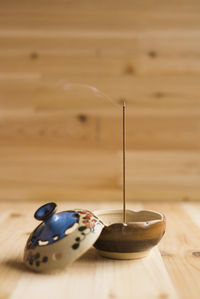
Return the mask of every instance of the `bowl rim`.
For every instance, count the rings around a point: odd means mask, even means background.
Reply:
[[[134,210],[128,209],[127,208],[126,213],[128,212],[130,214],[135,214],[139,213],[144,212],[152,214],[159,216],[159,218],[157,219],[148,220],[140,221],[130,221],[126,223],[128,224],[143,224],[147,223],[150,224],[161,222],[165,222],[166,220],[166,218],[164,214],[163,213],[152,210],[143,209],[141,210]],[[115,213],[123,212],[123,210],[121,209],[104,209],[100,210],[97,210],[93,211],[94,215],[96,215],[102,222],[101,215],[104,214],[110,214],[114,212]],[[106,223],[105,226],[107,226]]]

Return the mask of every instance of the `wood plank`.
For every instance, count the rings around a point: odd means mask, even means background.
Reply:
[[[102,101],[83,101],[83,103],[79,100],[69,101],[65,100],[58,103],[44,99],[42,103],[35,102],[36,110],[25,109],[21,110],[17,109],[8,111],[4,109],[1,110],[0,143],[1,146],[45,146],[74,148],[78,147],[92,149],[100,148],[102,149],[121,150],[121,120],[121,115],[120,106],[116,108],[112,106],[109,102]],[[200,143],[196,137],[200,133],[199,112],[196,108],[186,110],[186,105],[182,110],[174,109],[173,114],[170,109],[145,109],[139,108],[127,110],[127,148],[130,150],[159,150],[200,151]],[[92,109],[84,108],[85,103],[91,104]],[[54,112],[56,105],[58,110]],[[2,104],[7,104],[2,100]],[[108,107],[107,111],[104,107]]]
[[[199,74],[199,39],[200,33],[192,34],[188,34],[183,32],[177,36],[174,32],[169,33],[161,32],[156,35],[142,33],[135,36],[119,37],[114,35],[106,38],[106,33],[102,35],[86,36],[84,34],[71,37],[70,33],[62,38],[52,35],[45,36],[45,33],[39,32],[37,38],[30,29],[25,36],[21,36],[19,31],[12,37],[6,36],[1,37],[2,32],[0,30],[0,41],[1,45],[0,58],[1,72],[33,72],[64,73],[69,75],[82,74],[90,75],[93,74],[101,76],[104,75],[112,75],[117,76],[121,75],[162,74]]]
[[[1,108],[29,108],[41,110],[50,109],[67,109],[68,107],[75,108],[83,109],[85,104],[85,109],[91,107],[92,101],[100,107],[100,101],[96,94],[84,88],[77,88],[76,84],[88,85],[95,87],[112,98],[116,101],[121,101],[122,97],[126,98],[129,110],[131,107],[135,109],[140,108],[145,112],[151,109],[151,112],[159,110],[170,111],[172,115],[183,112],[186,116],[188,112],[198,113],[197,108],[199,104],[199,75],[193,75],[169,76],[165,75],[161,76],[157,75],[147,76],[108,76],[80,75],[69,76],[64,73],[47,75],[49,74],[19,72],[9,73],[0,73],[0,102]],[[72,90],[64,88],[71,84],[75,84]],[[89,101],[85,103],[84,101],[86,97],[89,97]],[[103,100],[106,109],[110,107]]]
[[[1,18],[0,22],[1,28],[22,28],[26,27],[31,28],[55,28],[53,29],[69,28],[90,29],[88,28],[101,29],[113,28],[116,30],[130,30],[134,28],[137,30],[152,29],[157,30],[158,28],[167,29],[171,28],[179,29],[188,28],[190,29],[199,28],[199,20],[198,15],[199,5],[198,1],[189,2],[184,2],[180,4],[177,0],[172,3],[161,3],[158,1],[147,1],[142,3],[136,2],[131,3],[129,0],[123,4],[118,1],[118,5],[112,1],[106,2],[100,4],[96,1],[93,2],[89,1],[81,5],[81,1],[72,4],[68,2],[63,2],[59,3],[55,2],[47,3],[46,1],[42,1],[38,4],[23,2],[17,5],[15,1],[9,1],[9,3],[2,6],[1,11]],[[115,10],[112,9],[114,5]]]
[[[198,226],[199,228],[200,226],[200,216],[199,218],[200,212],[200,206],[198,202],[194,202],[196,203],[185,203],[184,202],[183,207],[185,211],[190,217],[194,224]],[[198,256],[198,253],[195,255]]]
[[[35,203],[28,204],[21,202],[11,206],[8,201],[6,209],[10,209],[10,214],[7,220],[1,224],[3,246],[0,255],[0,260],[1,276],[4,280],[4,284],[1,284],[1,294],[2,298],[13,298],[11,299],[23,298],[25,292],[28,297],[32,299],[48,296],[48,298],[54,298],[59,295],[61,299],[66,297],[81,298],[95,297],[98,298],[132,298],[133,294],[137,298],[178,298],[173,285],[164,265],[159,252],[157,249],[153,250],[150,256],[144,260],[126,261],[109,260],[101,257],[97,254],[96,250],[92,249],[70,267],[64,271],[53,275],[35,274],[26,270],[22,263],[22,257],[24,245],[29,233],[34,227],[36,223],[31,215],[36,207]],[[119,203],[112,203],[104,202],[96,204],[89,202],[84,203],[85,208],[94,209],[103,207],[116,208]],[[59,205],[59,209],[69,209],[82,203],[72,201],[67,204],[63,202]],[[1,215],[4,215],[6,208],[5,202],[1,205]],[[135,203],[130,206],[135,209],[139,208],[139,204]],[[79,281],[79,287],[75,293],[74,286]],[[17,232],[13,235],[13,224]],[[24,227],[24,221],[26,221],[26,227]],[[87,275],[84,274],[87,267]],[[58,289],[55,283],[59,284]],[[37,293],[35,290],[37,284]]]
[[[150,202],[143,205],[146,209],[154,209],[162,212],[166,215],[167,221],[167,227],[166,234],[161,242],[159,246],[165,265],[174,285],[175,285],[178,292],[183,299],[190,298],[199,298],[199,293],[200,289],[199,282],[199,276],[200,262],[199,258],[195,254],[196,251],[199,251],[199,244],[200,234],[199,229],[193,222],[185,211],[182,205],[176,203],[172,204],[163,203],[162,205]]]
[[[0,200],[25,200],[29,201],[34,200],[69,200],[73,198],[76,200],[85,200],[85,199],[97,201],[106,200],[120,200],[122,197],[122,174],[121,165],[122,153],[113,151],[87,150],[74,150],[70,151],[64,148],[46,147],[1,147],[0,152],[0,163],[1,167],[0,180],[0,187],[1,189]],[[199,153],[189,153],[169,151],[161,152],[149,152],[131,151],[127,153],[127,199],[131,201],[136,200],[199,200],[200,193],[199,182]]]
[[[89,75],[89,76],[98,74],[100,76],[108,76],[113,75],[117,76],[129,73],[136,73],[140,73],[140,68],[141,67],[137,66],[139,61],[138,56],[134,53],[124,55],[124,53],[116,55],[114,55],[111,53],[107,55],[99,55],[97,50],[92,53],[81,53],[77,50],[77,54],[69,54],[58,50],[53,53],[51,53],[40,51],[35,52],[33,49],[32,53],[20,54],[22,53],[15,54],[15,52],[9,54],[7,51],[0,54],[0,59],[1,73],[24,72],[29,73],[27,72],[50,73],[64,73],[71,76],[78,74],[79,75]]]
[[[154,250],[150,258],[142,262],[140,261],[128,261],[121,263],[117,261],[106,260],[98,256],[94,248],[92,249],[82,258],[64,273],[56,276],[38,275],[23,273],[17,285],[10,298],[15,299],[22,298],[25,287],[29,298],[36,299],[35,288],[36,283],[41,298],[48,294],[48,298],[54,298],[59,295],[59,298],[66,298],[66,296],[76,298],[86,298],[94,296],[97,298],[132,298],[133,292],[135,298],[163,298],[163,296],[171,298],[178,298],[176,294],[160,257],[159,252]],[[81,276],[81,282],[77,291],[74,290],[74,286],[80,278]],[[59,292],[55,287],[56,281],[59,285]],[[155,279],[155,275],[159,276],[159,280]],[[86,267],[87,269],[87,275],[84,275]],[[92,287],[88,288],[92,280]],[[145,275],[141,274],[141,276],[137,273],[145,273]],[[144,282],[146,287],[143,289]],[[120,284],[116,283],[120,280]],[[52,287],[47,286],[52,285]]]
[[[74,50],[74,53],[69,53],[58,50],[54,52],[38,51],[30,50],[25,53],[17,53],[14,51],[10,53],[1,52],[0,56],[1,74],[6,73],[24,72],[43,73],[64,73],[71,76],[77,75],[85,75],[89,76],[93,75],[104,76],[132,76],[144,74],[199,74],[199,59],[198,55],[192,54],[188,55],[184,53],[181,56],[178,51],[177,55],[168,55],[155,50],[147,50],[141,54],[133,50],[129,53],[120,53],[116,55],[112,53],[106,54],[98,54],[98,49],[84,53]],[[156,57],[153,61],[151,55],[155,55]]]

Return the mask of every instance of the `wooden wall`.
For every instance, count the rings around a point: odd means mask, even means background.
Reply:
[[[187,200],[200,199],[200,37],[200,2],[196,0],[186,1],[163,1],[157,0],[133,1],[111,0],[101,1],[89,0],[79,1],[49,0],[22,1],[8,0],[0,3],[0,200],[35,199],[45,200],[74,199],[108,200],[121,198],[121,110],[85,87],[75,88],[77,83],[93,86],[110,96],[119,107],[122,98],[126,98],[127,106],[127,196],[129,200]]]

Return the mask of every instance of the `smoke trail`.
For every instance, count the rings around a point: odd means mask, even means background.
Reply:
[[[96,87],[85,84],[79,83],[65,83],[63,87],[64,90],[73,89],[71,88],[76,88],[80,87],[88,89],[95,93],[95,94],[101,98],[102,98],[108,101],[116,107],[118,107],[116,108],[122,107],[117,103],[110,97],[102,92],[98,89]]]
[[[27,80],[24,78],[23,77],[23,81],[39,81],[37,82],[40,86],[44,87],[53,88],[57,88],[65,91],[76,88],[83,88],[91,90],[91,91],[101,99],[103,99],[109,102],[114,106],[118,108],[121,108],[121,105],[116,102],[110,97],[106,94],[101,91],[95,87],[87,84],[79,83],[71,83],[65,82],[67,81],[63,79],[52,81],[54,82],[43,81],[42,77],[41,79],[36,78],[38,79],[32,78],[27,78]]]

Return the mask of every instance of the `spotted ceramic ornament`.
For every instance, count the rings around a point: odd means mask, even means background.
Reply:
[[[37,220],[43,221],[31,234],[26,244],[24,254],[24,262],[29,268],[35,271],[50,271],[56,269],[61,269],[72,263],[88,250],[95,242],[98,238],[104,226],[102,222],[90,211],[77,209],[55,213],[56,203],[47,203],[39,208],[35,213],[34,216]]]

